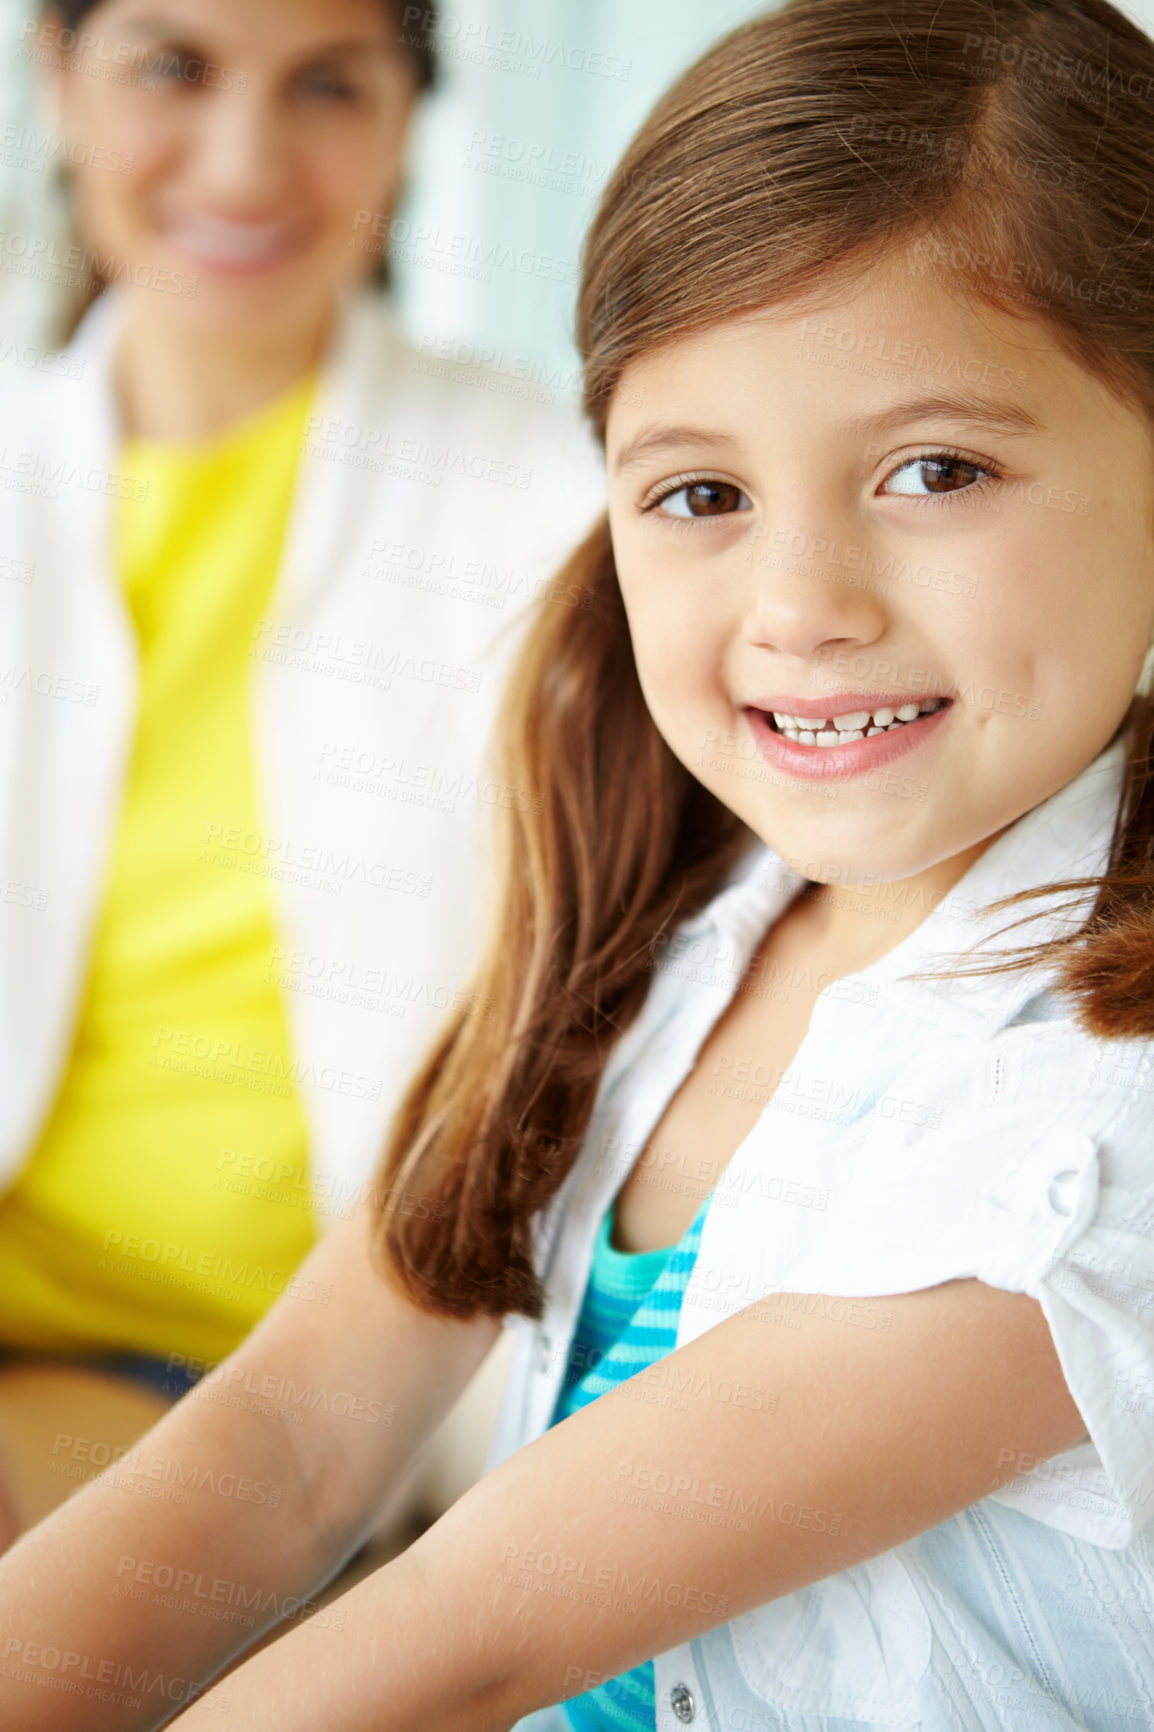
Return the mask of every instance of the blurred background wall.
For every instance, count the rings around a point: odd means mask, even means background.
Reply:
[[[769,7],[761,0],[577,0],[443,0],[438,37],[442,87],[426,105],[415,139],[409,195],[390,226],[397,296],[409,334],[432,352],[482,358],[510,377],[510,388],[562,395],[575,391],[575,360],[570,337],[582,238],[610,169],[656,97],[717,35]],[[50,264],[38,263],[30,243],[62,233],[63,215],[53,165],[45,150],[46,122],[36,109],[27,35],[36,0],[0,0],[0,331],[8,342],[47,343],[58,319],[59,305]],[[1154,0],[1122,0],[1121,9],[1154,34]],[[378,215],[366,213],[366,240]]]

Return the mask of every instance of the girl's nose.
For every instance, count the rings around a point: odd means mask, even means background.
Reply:
[[[830,525],[832,519],[824,518],[822,528],[770,533],[754,541],[750,557],[750,576],[742,629],[749,644],[806,659],[830,644],[868,645],[885,633],[889,608],[878,582],[864,578],[861,567],[868,566],[862,548]]]

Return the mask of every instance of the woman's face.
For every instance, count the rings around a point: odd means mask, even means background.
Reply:
[[[1154,620],[1154,442],[1148,422],[1058,349],[1042,325],[963,303],[890,257],[839,304],[792,306],[732,322],[643,358],[626,371],[612,403],[607,437],[613,542],[641,683],[656,724],[680,761],[785,859],[821,882],[901,881],[976,847],[1068,782],[1107,744],[1129,705]],[[825,744],[836,731],[862,737]]]
[[[108,280],[129,282],[227,339],[306,328],[327,316],[339,288],[368,276],[378,259],[400,177],[406,132],[416,95],[415,67],[400,43],[396,14],[384,0],[106,0],[85,15],[75,45],[49,22],[44,35],[62,47],[57,78],[59,116],[74,166],[71,170],[82,238]]]

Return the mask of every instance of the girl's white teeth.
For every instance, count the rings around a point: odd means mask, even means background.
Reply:
[[[896,729],[921,715],[942,707],[943,699],[928,699],[918,703],[908,703],[897,708],[881,707],[873,712],[859,711],[833,717],[831,721],[797,717],[781,712],[774,712],[774,721],[782,734],[802,745],[824,747],[837,746]]]

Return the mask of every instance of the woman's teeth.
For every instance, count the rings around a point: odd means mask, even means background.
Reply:
[[[917,703],[911,702],[896,708],[880,707],[872,712],[860,711],[828,718],[801,718],[780,712],[773,712],[773,719],[779,731],[788,738],[803,745],[823,747],[838,746],[899,728],[925,714],[933,713],[944,706],[946,699],[932,698]]]
[[[170,224],[168,232],[176,244],[209,264],[252,265],[268,263],[286,252],[290,239],[290,227],[282,220],[259,223],[237,221],[198,215],[190,215]]]

